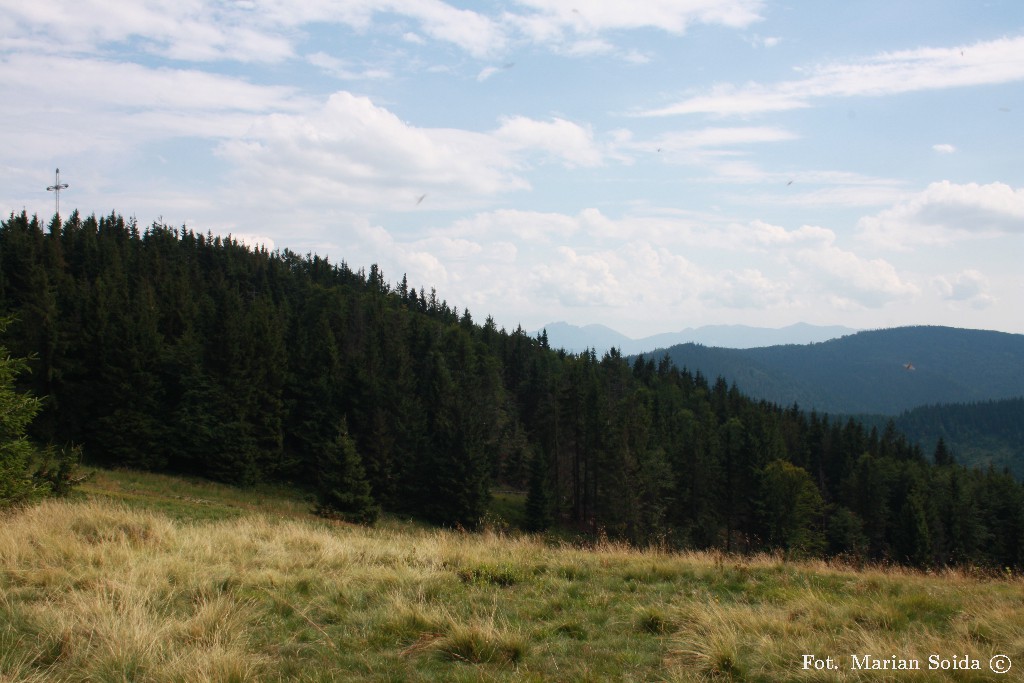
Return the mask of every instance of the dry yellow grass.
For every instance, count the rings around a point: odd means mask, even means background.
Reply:
[[[397,525],[368,529],[306,519],[255,514],[229,519],[191,522],[104,499],[73,502],[51,501],[5,516],[0,524],[0,681],[658,680],[677,681],[710,680],[1014,680],[1024,669],[1024,585],[1017,577],[977,577],[958,572],[927,574],[880,568],[857,570],[821,562],[793,564],[776,557],[735,558],[716,553],[673,554],[609,544],[594,549],[549,544],[536,537],[483,533],[474,535]],[[850,670],[851,654],[918,659],[925,670],[893,673]],[[982,671],[927,671],[929,655],[978,659]],[[841,668],[830,672],[802,668],[804,654],[833,658]],[[1007,654],[1015,665],[1008,678],[991,673],[988,662],[996,654]]]

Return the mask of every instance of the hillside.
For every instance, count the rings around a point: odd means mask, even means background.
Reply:
[[[580,327],[563,322],[549,323],[544,328],[552,348],[559,348],[576,353],[592,348],[600,355],[615,347],[624,355],[643,353],[680,344],[689,343],[728,348],[749,348],[788,344],[806,344],[824,341],[854,333],[855,329],[838,326],[821,326],[799,323],[781,328],[768,328],[743,325],[713,325],[691,328],[634,339],[603,325],[593,324]]]
[[[116,215],[69,219],[46,226],[23,213],[0,224],[0,316],[13,319],[0,333],[0,352],[27,359],[31,372],[3,377],[6,392],[32,393],[43,401],[29,434],[40,443],[80,445],[87,463],[196,476],[236,485],[271,484],[301,488],[325,517],[371,524],[383,511],[453,528],[478,529],[498,488],[525,494],[525,525],[644,545],[828,557],[843,556],[921,566],[1024,566],[1024,487],[1007,475],[932,465],[926,453],[895,430],[877,431],[754,399],[727,384],[655,359],[631,363],[616,352],[571,354],[551,348],[547,337],[505,330],[450,306],[436,291],[387,281],[376,265],[359,270],[312,255],[251,249],[234,241],[155,224],[145,229]],[[974,521],[967,527],[955,522],[966,514]]]
[[[78,501],[51,501],[6,516],[0,531],[0,679],[30,683],[205,681],[538,681],[703,680],[820,681],[823,673],[803,656],[831,657],[838,668],[828,681],[882,680],[853,668],[852,654],[867,653],[885,662],[893,655],[918,663],[922,670],[899,673],[899,681],[967,681],[952,661],[978,663],[971,680],[992,680],[991,667],[1024,662],[1024,610],[1021,578],[944,570],[937,573],[788,561],[780,556],[735,557],[715,552],[671,553],[604,542],[589,546],[547,543],[542,537],[487,531],[479,534],[423,528],[388,518],[376,529],[326,522],[300,512],[291,497],[140,473],[98,471]]]
[[[666,353],[675,364],[711,377],[723,377],[747,395],[785,405],[798,404],[801,408],[840,414],[874,413],[892,415],[926,404],[959,403],[1018,397],[1024,394],[1024,335],[978,330],[922,326],[862,332],[826,342],[800,346],[792,345],[742,350],[706,347],[689,344],[651,352],[648,357],[657,358]]]
[[[903,413],[895,418],[895,426],[910,439],[921,443],[926,452],[933,452],[940,437],[956,460],[967,467],[978,468],[1008,469],[1020,480],[1024,480],[1024,398],[962,404],[951,404],[923,406]],[[863,420],[881,429],[889,417],[859,416]]]

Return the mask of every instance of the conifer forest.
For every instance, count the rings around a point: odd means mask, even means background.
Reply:
[[[628,362],[620,354],[570,353],[549,347],[546,335],[499,329],[490,317],[478,320],[403,276],[391,283],[377,266],[356,269],[315,255],[248,247],[233,240],[157,224],[143,228],[119,215],[81,217],[76,211],[63,222],[13,214],[0,225],[0,316],[10,318],[0,341],[12,358],[28,358],[28,371],[17,374],[17,390],[43,400],[28,433],[38,445],[79,446],[88,464],[194,475],[233,484],[284,483],[310,491],[320,512],[368,524],[383,510],[468,530],[480,525],[493,490],[526,492],[526,526],[677,548],[718,548],[732,552],[779,551],[795,556],[835,556],[920,566],[1024,567],[1024,488],[1007,472],[968,469],[956,463],[943,442],[927,453],[890,424],[880,428],[747,398],[737,387],[655,356]]]

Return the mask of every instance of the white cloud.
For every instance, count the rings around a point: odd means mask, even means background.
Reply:
[[[623,60],[629,63],[640,65],[649,63],[652,59],[650,55],[636,50],[629,50],[623,54]]]
[[[615,45],[601,35],[621,30],[654,29],[677,35],[682,34],[693,24],[721,25],[731,28],[744,28],[760,20],[761,0],[647,0],[640,2],[625,0],[605,0],[584,3],[573,0],[517,0],[523,11],[507,10],[502,17],[502,22],[512,32],[517,33],[533,43],[543,45],[558,53],[573,56],[586,56],[615,52]],[[644,63],[650,58],[632,49],[619,55],[627,62]]]
[[[654,28],[677,34],[685,32],[688,27],[695,23],[724,25],[733,28],[744,28],[762,19],[759,11],[764,3],[759,0],[649,0],[639,3],[628,0],[605,0],[581,3],[574,0],[518,0],[518,4],[534,10],[527,18],[534,21],[541,21],[562,29],[571,29],[577,33],[625,29]],[[553,31],[538,30],[542,36],[549,36]]]
[[[564,242],[580,230],[579,219],[559,213],[548,213],[507,209],[481,213],[455,222],[451,229],[452,234],[472,236],[478,239],[509,239],[513,238],[521,242],[547,244]]]
[[[291,41],[261,23],[259,14],[248,11],[242,4],[187,2],[166,3],[158,2],[105,2],[101,0],[55,0],[42,4],[6,0],[0,4],[7,16],[3,38],[22,39],[29,35],[35,52],[95,54],[112,44],[133,44],[144,51],[175,59],[198,61],[229,59],[246,62],[276,62],[292,56]]]
[[[607,54],[612,52],[616,49],[613,44],[601,38],[589,38],[591,39],[574,40],[558,52],[574,57],[583,57],[602,54]]]
[[[283,0],[264,0],[259,3],[153,2],[118,3],[99,0],[54,0],[45,4],[1,0],[0,5],[9,17],[2,37],[25,41],[24,36],[32,36],[31,43],[37,51],[72,53],[98,53],[111,44],[130,45],[167,58],[197,62],[224,60],[248,62],[279,62],[294,56],[295,28],[313,23],[339,24],[366,31],[376,14],[389,13],[416,21],[420,33],[406,31],[402,37],[409,42],[422,41],[422,35],[460,47],[477,58],[502,50],[506,42],[505,31],[494,20],[474,11],[457,8],[439,0],[309,0],[300,4]]]
[[[272,238],[262,235],[250,233],[235,233],[233,232],[229,234],[231,238],[240,243],[251,247],[255,249],[264,248],[269,251],[275,250],[275,242]]]
[[[799,138],[794,132],[776,127],[711,127],[701,129],[673,132],[666,134],[657,140],[655,144],[659,151],[668,152],[713,147],[722,147],[760,143],[788,141]]]
[[[832,294],[835,302],[844,307],[860,307],[877,308],[894,301],[911,299],[919,293],[919,287],[901,277],[894,266],[884,259],[869,259],[831,244],[798,250],[793,258],[812,279],[815,287]]]
[[[496,130],[482,133],[457,129],[416,127],[403,121],[387,109],[376,105],[368,98],[341,91],[332,95],[327,102],[305,113],[279,113],[254,119],[245,135],[222,141],[218,152],[235,166],[238,179],[248,185],[268,188],[264,196],[276,202],[299,201],[323,205],[354,204],[398,210],[421,210],[417,198],[427,194],[431,210],[464,206],[479,199],[530,187],[523,174],[534,162],[551,159],[571,168],[601,165],[604,159],[589,130],[564,119],[541,121],[520,117],[503,120]]]
[[[306,114],[276,114],[258,119],[244,139],[226,141],[221,147],[221,155],[235,163],[240,177],[293,201],[298,198],[319,203],[354,203],[415,209],[416,198],[427,192],[434,206],[444,205],[444,196],[461,202],[472,195],[487,195],[526,187],[526,182],[514,172],[520,163],[490,135],[453,129],[419,128],[405,123],[388,110],[373,104],[370,100],[343,91],[333,94],[323,106]]]
[[[59,56],[19,54],[0,59],[0,87],[12,96],[0,111],[0,141],[8,158],[25,159],[90,152],[99,155],[119,154],[135,145],[176,137],[223,139],[244,135],[257,115],[301,110],[311,103],[291,87],[254,85],[241,79],[194,70],[154,69],[131,63],[118,63],[92,58],[73,59]]]
[[[182,111],[199,110],[260,112],[303,109],[309,103],[293,87],[253,85],[242,79],[196,70],[150,68],[129,62],[119,63],[100,59],[18,54],[0,60],[0,82],[6,90],[22,93],[26,97],[37,97],[45,103],[56,105],[63,103],[77,110],[97,107],[108,110],[168,110]]]
[[[391,0],[381,4],[390,11],[419,20],[422,32],[434,39],[452,43],[467,51],[473,56],[481,58],[504,49],[506,38],[500,26],[488,17],[473,11],[456,8],[439,0]]]
[[[756,219],[747,226],[734,226],[737,236],[746,243],[764,247],[786,246],[799,244],[816,243],[827,246],[835,242],[836,236],[833,231],[817,226],[805,225],[795,230],[787,230],[783,227],[767,223]]]
[[[579,166],[588,167],[601,165],[604,156],[594,143],[592,131],[567,120],[556,118],[551,121],[539,121],[520,116],[506,119],[495,133],[496,138],[502,141],[512,150],[538,150],[559,159],[566,165],[572,167]]]
[[[975,309],[981,309],[989,307],[995,302],[995,298],[989,293],[990,286],[987,278],[977,270],[969,269],[951,276],[941,276],[934,279],[934,284],[942,299],[950,302],[965,303]]]
[[[489,66],[484,68],[478,73],[477,78],[477,82],[482,82],[488,79],[492,76],[501,70],[497,67],[493,66]]]
[[[857,62],[823,64],[802,71],[807,75],[801,79],[772,84],[750,83],[740,86],[732,84],[718,84],[707,94],[694,94],[676,103],[642,112],[643,116],[661,116],[700,113],[724,115],[740,115],[797,109],[810,107],[814,99],[832,97],[879,96],[921,91],[1014,82],[1024,79],[1024,35],[953,48],[929,48],[885,53]]]
[[[715,287],[706,289],[701,295],[701,299],[709,303],[735,309],[760,309],[780,306],[788,300],[790,286],[784,282],[775,281],[767,277],[759,269],[745,269],[738,271],[729,270],[719,273]]]
[[[930,184],[925,190],[878,214],[862,218],[858,224],[862,237],[872,243],[891,248],[908,248],[914,245],[943,244],[973,236],[989,236],[1005,234],[1024,234],[1024,188],[1016,189],[1001,183],[982,185],[971,183],[962,185],[943,181]]]
[[[327,73],[337,78],[347,80],[378,80],[392,78],[391,72],[382,68],[354,68],[349,61],[339,59],[323,52],[317,52],[306,56],[306,60],[311,64],[321,69]]]
[[[628,301],[624,287],[618,280],[614,272],[622,269],[621,259],[615,253],[578,253],[576,249],[563,245],[556,250],[558,257],[553,263],[545,263],[535,267],[533,273],[537,286],[546,296],[557,299],[563,306],[571,307],[584,306],[617,307],[626,305]]]
[[[942,154],[950,154],[955,153],[956,149],[954,145],[948,144],[942,143],[944,144],[936,144],[931,147],[936,152]]]

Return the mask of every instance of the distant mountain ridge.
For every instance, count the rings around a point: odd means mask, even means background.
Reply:
[[[823,342],[805,345],[788,345],[746,349],[732,349],[685,344],[651,352],[647,356],[656,360],[667,353],[675,364],[714,379],[721,376],[748,395],[783,405],[798,404],[801,408],[829,413],[894,415],[924,405],[986,401],[1024,396],[1024,335],[990,331],[931,326],[915,326],[863,332]]]
[[[593,348],[599,356],[614,347],[625,355],[633,355],[686,343],[694,343],[706,346],[744,349],[789,344],[806,344],[824,341],[856,333],[856,329],[840,326],[818,326],[805,323],[799,323],[781,328],[767,328],[742,325],[713,325],[684,329],[678,332],[663,333],[638,339],[634,339],[604,325],[594,324],[580,327],[564,322],[554,322],[545,326],[550,346],[564,349],[569,352],[577,353]]]

